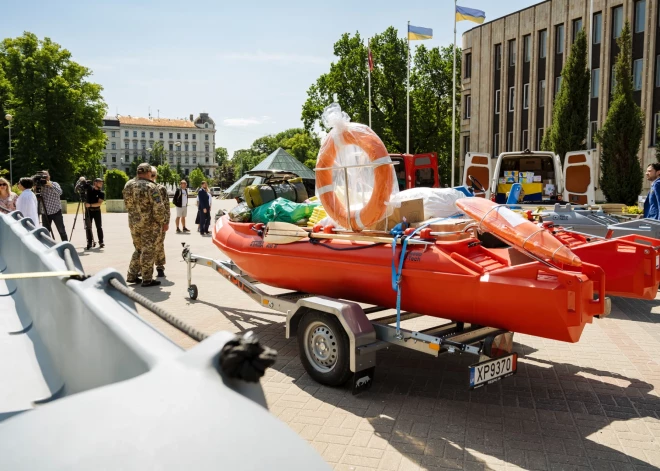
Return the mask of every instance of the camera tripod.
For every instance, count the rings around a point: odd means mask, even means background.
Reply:
[[[45,219],[49,219],[48,213],[47,213],[46,209],[40,189],[36,195],[38,203],[38,207],[42,212],[42,218]],[[48,229],[50,236],[54,241],[55,239],[54,234],[52,230],[52,226],[50,225],[49,224]]]
[[[89,240],[87,241],[89,247],[96,247],[96,242],[93,235],[90,218],[87,207],[84,208],[83,217],[86,234],[89,229],[89,233],[92,235],[91,244],[89,246]],[[79,190],[78,192],[79,200],[74,219],[73,225],[71,231],[71,235],[68,237],[71,242],[73,233],[75,228],[78,215],[83,201],[86,203],[86,199],[83,193]]]

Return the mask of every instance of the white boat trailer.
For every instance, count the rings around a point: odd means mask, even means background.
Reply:
[[[473,389],[492,383],[515,373],[517,368],[517,354],[513,351],[513,333],[496,328],[438,319],[438,325],[418,331],[399,329],[394,325],[398,317],[388,308],[375,306],[364,308],[356,302],[299,292],[293,292],[271,295],[258,288],[259,282],[246,274],[231,261],[222,261],[190,253],[189,245],[182,244],[184,248],[182,255],[187,264],[188,294],[191,299],[197,299],[199,293],[196,285],[192,283],[192,269],[198,264],[209,267],[221,275],[261,306],[286,314],[286,338],[297,337],[301,362],[310,376],[318,382],[330,386],[341,386],[353,376],[352,389],[354,394],[370,388],[374,377],[377,351],[392,345],[414,350],[437,357],[444,353],[464,353],[474,355],[479,359],[469,367],[470,378],[469,387]],[[422,317],[420,313],[401,312],[400,322]]]

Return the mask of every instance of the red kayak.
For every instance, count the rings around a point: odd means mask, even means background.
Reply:
[[[603,314],[605,309],[604,272],[600,267],[585,262],[573,272],[559,270],[536,261],[514,265],[505,257],[481,246],[474,237],[456,241],[437,241],[427,246],[408,246],[401,281],[401,310],[568,342],[577,342],[586,324],[592,322],[593,316]],[[234,223],[224,216],[213,227],[213,243],[246,273],[260,282],[276,287],[392,308],[396,307],[396,292],[392,288],[392,245],[333,239],[310,243],[309,239],[287,244],[266,244],[252,223]],[[398,245],[395,258],[398,263],[402,248]]]

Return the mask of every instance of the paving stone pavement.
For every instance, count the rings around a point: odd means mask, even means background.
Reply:
[[[515,350],[519,353],[518,374],[474,392],[467,391],[467,368],[474,358],[453,355],[436,358],[394,347],[378,352],[375,381],[371,390],[355,397],[347,388],[328,388],[315,383],[300,365],[297,342],[284,339],[283,314],[263,309],[207,267],[194,268],[192,278],[199,288],[199,300],[187,299],[185,264],[181,257],[181,242],[189,242],[194,253],[223,258],[209,238],[200,236],[189,221],[190,235],[175,234],[173,225],[166,237],[167,277],[160,288],[135,288],[139,292],[203,332],[255,330],[264,343],[279,350],[278,361],[262,380],[270,410],[304,438],[337,470],[577,470],[646,471],[660,468],[660,300],[644,301],[614,298],[612,314],[587,326],[579,344],[569,344],[516,334]],[[85,240],[80,217],[73,239],[88,274],[110,266],[125,275],[132,249],[126,214],[103,214],[106,248],[84,251]],[[153,315],[140,309],[140,315],[184,348],[192,347],[195,343]],[[65,215],[66,226],[70,229],[74,215]],[[217,208],[232,202],[213,201]],[[438,303],[446,294],[439,290]],[[194,207],[188,208],[194,222]]]

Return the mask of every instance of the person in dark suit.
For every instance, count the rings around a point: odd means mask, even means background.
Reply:
[[[198,208],[198,213],[200,224],[200,234],[204,235],[209,233],[209,228],[211,217],[211,196],[208,190],[208,185],[206,181],[202,181],[202,187],[199,189],[198,194],[199,201]]]

